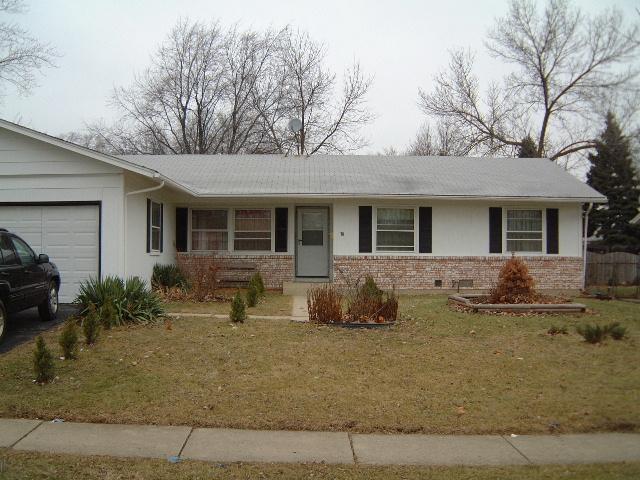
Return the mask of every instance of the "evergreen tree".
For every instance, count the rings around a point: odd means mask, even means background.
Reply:
[[[237,323],[243,323],[246,319],[246,308],[245,303],[240,293],[241,292],[237,292],[233,298],[231,306],[230,318],[232,322]]]
[[[55,375],[54,370],[53,356],[47,347],[45,342],[42,336],[38,336],[36,343],[36,347],[33,356],[33,366],[36,377],[36,382],[41,384],[49,382],[53,380]]]
[[[530,135],[528,135],[522,139],[521,143],[518,148],[518,158],[534,158],[539,157],[536,144]]]
[[[606,246],[633,251],[640,251],[640,227],[629,223],[632,218],[637,214],[640,203],[640,183],[633,163],[629,141],[622,131],[612,112],[607,114],[605,130],[596,142],[596,153],[588,155],[591,166],[587,176],[587,183],[608,198],[607,205],[599,205],[594,208],[589,220],[590,234],[595,234],[602,238]]]

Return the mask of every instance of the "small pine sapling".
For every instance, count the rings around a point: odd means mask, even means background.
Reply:
[[[83,331],[85,338],[85,343],[88,345],[92,345],[96,343],[99,334],[100,328],[100,324],[101,320],[99,315],[94,306],[92,305],[87,313],[84,317],[82,321],[82,325]]]
[[[245,303],[240,293],[241,292],[237,292],[232,300],[230,316],[231,321],[235,323],[243,323],[246,319],[246,314]]]
[[[42,336],[38,336],[36,343],[36,347],[34,352],[33,361],[34,372],[36,376],[36,382],[40,384],[48,383],[54,379],[54,368],[53,357],[46,344]]]
[[[252,277],[249,284],[249,287],[254,286],[257,292],[257,295],[260,297],[264,296],[265,292],[265,288],[263,279],[260,273],[256,272]]]
[[[248,289],[246,293],[246,303],[248,307],[255,307],[257,303],[258,299],[258,291],[255,284],[250,284]]]
[[[79,338],[77,322],[75,318],[71,317],[66,322],[61,332],[59,339],[59,344],[62,350],[62,353],[65,359],[77,359],[78,353],[78,336]]]

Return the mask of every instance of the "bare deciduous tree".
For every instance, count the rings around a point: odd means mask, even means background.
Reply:
[[[115,89],[112,103],[124,116],[113,126],[97,124],[88,127],[90,135],[75,137],[102,147],[112,153],[289,153],[343,152],[361,145],[357,132],[359,127],[370,118],[364,107],[364,98],[370,82],[363,77],[357,65],[346,74],[342,95],[335,95],[336,76],[328,71],[324,63],[324,47],[303,34],[286,29],[278,32],[241,31],[236,28],[225,31],[217,24],[206,25],[196,22],[180,21],[152,58],[152,65],[136,78],[131,86]],[[286,128],[290,118],[300,118],[304,127],[297,137]]]
[[[28,94],[35,85],[36,81],[35,73],[46,67],[54,67],[54,58],[58,55],[53,47],[34,38],[25,30],[15,23],[0,20],[0,81],[12,85],[22,94]],[[0,15],[15,14],[23,13],[27,8],[22,0],[0,0]]]
[[[458,131],[455,125],[446,119],[438,120],[435,131],[429,123],[425,122],[418,131],[414,140],[407,150],[407,155],[430,156],[467,156],[470,152],[469,142],[464,137],[463,132]]]
[[[297,154],[334,153],[342,153],[364,146],[364,140],[358,136],[359,127],[370,121],[371,117],[365,106],[365,98],[372,80],[364,77],[357,62],[345,72],[341,95],[336,93],[336,75],[328,70],[325,65],[325,46],[314,41],[305,32],[288,32],[281,49],[280,57],[283,75],[282,81],[283,91],[281,107],[289,118],[298,118],[302,124],[302,128],[292,141]],[[278,130],[281,136],[280,140],[273,140],[287,150],[293,147],[290,133],[282,137],[282,125]]]
[[[452,52],[449,68],[435,77],[435,86],[432,92],[420,91],[419,103],[425,114],[447,120],[463,135],[470,151],[478,154],[513,153],[530,132],[535,132],[534,138],[539,155],[556,160],[592,147],[602,111],[596,104],[609,92],[633,88],[639,71],[635,62],[640,51],[639,25],[626,26],[622,14],[613,8],[591,18],[565,0],[549,0],[541,13],[533,0],[511,0],[508,15],[497,20],[495,28],[490,32],[485,46],[493,56],[513,66],[514,70],[502,83],[491,83],[483,96],[477,77],[473,74],[473,55],[465,51]]]

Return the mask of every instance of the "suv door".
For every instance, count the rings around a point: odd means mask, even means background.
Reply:
[[[21,309],[24,303],[22,287],[23,287],[23,268],[15,251],[11,240],[7,234],[0,233],[0,294],[5,302],[5,307],[8,312],[14,312]]]
[[[47,292],[46,273],[37,260],[34,252],[23,240],[13,235],[11,237],[16,252],[22,265],[23,281],[22,287],[23,293],[24,308],[38,305],[46,299]]]

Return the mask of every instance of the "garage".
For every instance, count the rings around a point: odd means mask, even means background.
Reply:
[[[72,204],[10,205],[0,205],[0,227],[5,228],[23,238],[37,253],[46,253],[57,266],[61,274],[60,303],[69,303],[73,301],[78,291],[80,283],[90,277],[98,277],[100,270],[100,206],[96,204]]]

